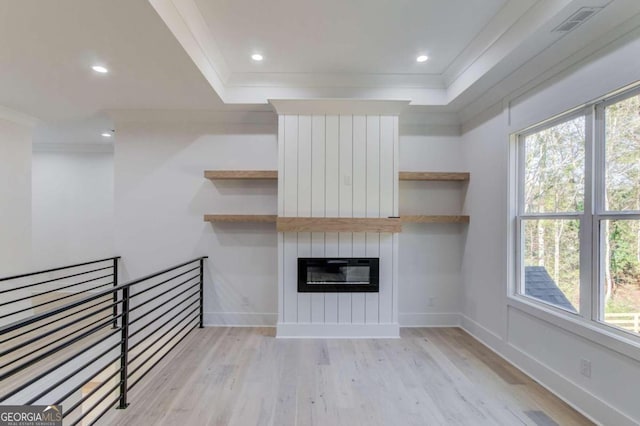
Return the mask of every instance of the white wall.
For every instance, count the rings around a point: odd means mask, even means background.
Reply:
[[[275,325],[277,321],[277,234],[272,224],[213,224],[202,222],[204,213],[234,213],[277,214],[277,183],[273,181],[208,181],[201,176],[206,169],[277,169],[277,115],[256,118],[261,124],[225,124],[191,122],[188,116],[166,112],[154,119],[128,114],[116,120],[117,134],[115,149],[115,253],[123,256],[123,279],[131,279],[199,255],[208,255],[205,317],[207,324],[256,324]],[[466,227],[462,225],[409,225],[406,232],[400,235],[399,284],[399,314],[401,325],[455,324],[460,311],[461,269],[461,249]],[[454,130],[428,136],[417,134],[400,135],[399,158],[401,169],[463,171],[460,139]],[[464,185],[447,183],[433,184],[422,182],[413,188],[407,181],[401,185],[400,208],[414,208],[416,212],[457,213],[464,198]],[[429,297],[435,298],[429,307]]]
[[[58,266],[117,255],[114,249],[113,187],[113,152],[74,152],[71,147],[65,151],[51,152],[44,147],[36,147],[33,152],[32,175],[32,233],[34,268]]]
[[[30,124],[26,124],[3,117],[0,110],[0,276],[7,276],[19,272],[25,272],[30,267],[31,253],[31,174],[32,128]]]
[[[203,214],[210,213],[276,214],[277,186],[276,181],[209,181],[202,176],[205,169],[277,169],[276,124],[210,124],[166,117],[158,120],[132,122],[129,114],[126,121],[116,118],[117,140],[115,146],[115,210],[116,252],[122,256],[123,279],[128,280],[206,254],[205,323],[210,324],[264,324],[275,325],[277,313],[277,240],[274,224],[211,224],[203,221]],[[273,122],[276,116],[269,114]]]
[[[462,307],[462,254],[467,225],[453,224],[403,224],[403,231],[399,236],[399,321],[401,326],[433,326],[458,324]],[[444,132],[423,131],[400,136],[399,157],[400,171],[466,171],[464,158],[461,148],[461,140],[456,129]],[[439,214],[460,214],[466,194],[467,183],[404,181],[399,184],[400,206],[400,215]]]
[[[471,176],[465,206],[471,218],[464,250],[463,268],[464,282],[464,327],[593,419],[602,423],[619,425],[640,423],[640,407],[637,403],[637,391],[640,381],[640,348],[623,344],[584,327],[507,299],[508,244],[507,233],[510,223],[508,216],[508,162],[509,134],[640,79],[639,57],[640,39],[637,33],[619,41],[597,57],[593,57],[540,86],[487,112],[484,117],[467,126],[462,139],[467,163]],[[579,363],[581,358],[592,361],[592,375],[590,379],[580,376]]]

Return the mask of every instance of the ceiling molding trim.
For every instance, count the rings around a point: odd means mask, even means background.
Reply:
[[[343,87],[365,88],[370,87],[408,88],[427,89],[446,89],[441,74],[404,74],[382,73],[297,73],[293,72],[271,73],[245,72],[237,72],[231,74],[226,84],[227,88],[240,87],[304,87],[311,88],[324,87],[328,88]]]
[[[38,119],[34,117],[18,111],[2,106],[0,106],[0,119],[1,119],[15,123],[33,127],[39,123]]]
[[[279,115],[302,115],[327,114],[379,115],[398,116],[409,104],[410,100],[382,100],[328,99],[307,100],[287,99],[270,99],[269,102],[274,108]]]
[[[206,79],[221,99],[225,103],[225,83],[229,73],[226,64],[220,55],[213,52],[216,48],[214,42],[209,35],[208,29],[195,3],[191,0],[148,0]]]
[[[32,146],[32,151],[35,152],[60,153],[114,153],[114,143],[34,143]]]
[[[537,31],[551,20],[575,0],[544,0],[539,2],[518,19],[474,61],[457,77],[448,85],[447,90],[448,103],[452,102],[461,96],[482,78],[486,78],[488,74],[511,56]],[[560,33],[555,37],[560,38]]]
[[[117,128],[117,123],[172,123],[219,124],[258,125],[258,126],[269,125],[277,125],[277,116],[272,110],[264,111],[228,111],[206,110],[152,110],[145,109],[141,110],[107,110],[106,113],[114,122]]]

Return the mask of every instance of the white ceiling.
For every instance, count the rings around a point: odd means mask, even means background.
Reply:
[[[557,64],[559,58],[572,55],[596,39],[594,34],[613,29],[640,12],[640,0],[325,0],[149,0],[211,85],[225,103],[265,104],[270,99],[356,98],[363,99],[407,99],[415,106],[452,106],[459,111],[546,50],[556,51],[545,64],[536,63],[535,70],[539,73]],[[560,42],[566,35],[552,30],[582,7],[605,7],[602,11],[570,33],[581,34],[571,43]],[[263,54],[265,60],[261,63],[251,62],[250,55],[255,52]],[[427,54],[431,59],[420,65],[414,60],[418,54]]]
[[[400,99],[411,100],[413,112],[458,111],[468,117],[503,98],[506,94],[546,75],[546,71],[575,63],[621,34],[640,25],[640,0],[211,0],[0,0],[0,105],[41,119],[36,142],[74,143],[100,141],[99,133],[112,125],[103,113],[107,110],[215,110],[266,111],[268,99],[314,99],[321,98]],[[597,15],[567,35],[551,32],[553,28],[582,6],[607,6]],[[89,69],[95,63],[105,64],[111,72],[100,76]],[[266,57],[262,63],[253,63],[249,57],[256,50]],[[427,54],[431,57],[424,65],[415,62],[417,54]]]
[[[245,0],[224,1],[196,0],[197,5],[231,73],[341,73],[364,74],[442,74],[460,53],[506,2],[506,0],[334,0],[312,1],[280,0],[263,1]],[[260,63],[252,62],[250,54],[259,51],[266,59]],[[415,58],[424,53],[432,59],[418,64]]]

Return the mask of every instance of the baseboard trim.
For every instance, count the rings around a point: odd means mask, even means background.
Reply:
[[[399,321],[400,327],[459,327],[461,323],[461,314],[457,313],[401,313],[399,316]]]
[[[257,313],[235,312],[204,312],[204,326],[220,326],[243,327],[271,327],[276,326],[278,314],[276,313]]]
[[[631,425],[638,425],[634,420],[565,377],[555,370],[505,341],[498,335],[466,316],[462,315],[461,328],[508,362],[536,381],[550,392],[592,421],[597,424],[613,424],[621,426]]]
[[[346,338],[355,339],[378,338],[399,338],[399,325],[394,323],[384,324],[350,324],[328,323],[323,324],[301,323],[278,323],[276,338]]]

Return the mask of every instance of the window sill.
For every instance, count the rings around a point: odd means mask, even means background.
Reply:
[[[507,306],[530,315],[536,318],[609,349],[634,360],[640,362],[640,337],[637,339],[632,336],[626,336],[616,332],[607,326],[586,320],[574,314],[561,312],[537,302],[530,300],[521,296],[513,296],[509,295],[507,299]]]

